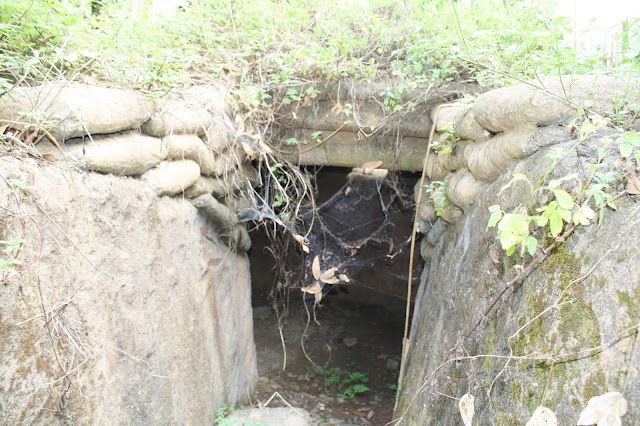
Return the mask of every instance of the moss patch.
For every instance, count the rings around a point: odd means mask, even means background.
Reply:
[[[580,274],[581,261],[572,253],[566,249],[564,245],[560,245],[552,254],[550,258],[544,263],[542,268],[544,272],[550,275],[549,280],[557,285],[558,283],[564,286],[568,285],[573,280]]]
[[[585,380],[582,391],[582,395],[584,399],[584,401],[588,401],[592,398],[599,395],[605,393],[607,388],[606,383],[606,378],[602,370],[598,369],[597,371],[588,375]]]
[[[627,292],[618,291],[617,294],[619,303],[627,308],[627,314],[634,325],[640,317],[640,283],[635,286],[634,293],[630,294]]]
[[[559,320],[558,329],[565,351],[569,351],[581,350],[596,347],[601,344],[600,332],[600,328],[597,317],[592,307],[591,303],[586,302],[583,298],[578,297],[574,304],[565,304],[559,310]]]

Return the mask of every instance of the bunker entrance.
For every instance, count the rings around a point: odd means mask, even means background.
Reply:
[[[255,227],[251,233],[253,246],[249,254],[251,264],[254,329],[260,379],[257,396],[263,401],[277,391],[292,405],[307,409],[316,418],[326,417],[330,423],[337,419],[352,424],[384,424],[391,421],[399,370],[405,314],[411,230],[414,215],[413,188],[419,177],[412,174],[396,175],[382,179],[354,174],[348,169],[326,167],[318,170],[309,169],[316,187],[315,206],[300,206],[301,225],[299,234],[304,236],[309,252],[304,252],[298,243],[286,244],[281,239],[292,239],[291,233],[274,233],[273,225]],[[413,276],[414,295],[419,279],[421,262],[416,261]],[[320,279],[314,276],[314,263],[320,264]],[[320,293],[302,291],[322,285]]]

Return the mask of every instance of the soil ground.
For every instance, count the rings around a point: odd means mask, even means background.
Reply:
[[[401,318],[382,307],[357,305],[346,295],[325,298],[316,312],[317,324],[313,318],[313,312],[307,328],[307,314],[301,301],[291,300],[289,314],[283,323],[282,332],[286,348],[286,365],[283,371],[283,346],[275,313],[270,306],[254,306],[254,334],[258,359],[258,370],[260,378],[253,401],[264,404],[277,391],[281,399],[277,395],[269,402],[269,407],[290,406],[303,408],[311,413],[315,425],[384,425],[392,419],[400,361],[403,324]],[[366,386],[369,390],[351,395],[348,388],[359,384]],[[301,339],[306,327],[303,351]],[[349,384],[349,377],[355,380]]]

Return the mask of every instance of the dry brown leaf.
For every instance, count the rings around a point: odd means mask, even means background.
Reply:
[[[337,277],[333,276],[328,278],[322,279],[321,277],[321,281],[328,284],[338,284],[340,281]]]
[[[586,407],[580,414],[578,421],[578,425],[590,425],[597,424],[600,426],[610,426],[622,424],[620,418],[626,414],[627,410],[627,401],[620,392],[610,392],[605,394],[591,398],[588,402]]]
[[[332,107],[331,112],[335,114],[336,115],[340,114],[343,108],[341,104],[339,103],[337,104],[335,104],[333,108]]]
[[[383,164],[383,162],[379,160],[375,160],[373,161],[368,161],[362,164],[361,164],[360,168],[367,169],[375,169],[379,167]]]
[[[636,195],[640,194],[640,179],[634,174],[629,174],[627,183],[626,187],[627,193],[631,194],[632,195]]]
[[[265,153],[266,154],[273,154],[273,150],[260,138],[259,140],[258,138],[258,144],[260,148],[261,152]]]
[[[350,283],[350,281],[349,277],[345,274],[340,274],[339,276],[340,280],[341,280],[348,283],[349,281]]]
[[[46,160],[50,162],[57,162],[57,160],[54,154],[48,153],[44,154],[41,156]]]
[[[530,420],[527,422],[525,426],[558,426],[557,418],[554,412],[548,408],[543,406],[539,406],[534,412]]]
[[[257,156],[257,154],[251,147],[247,142],[242,142],[241,144],[243,148],[245,153],[250,159],[250,160],[254,160]]]
[[[333,267],[328,270],[324,272],[320,275],[320,279],[323,280],[328,279],[334,277],[336,270],[337,272],[337,267]]]
[[[304,253],[309,253],[309,249],[307,245],[305,244],[304,237],[298,234],[293,236],[294,240],[298,243],[299,243]]]
[[[318,280],[319,278],[320,280],[320,273],[321,275],[320,268],[319,257],[317,254],[313,261],[312,266],[312,272],[314,279]]]
[[[465,426],[472,426],[472,421],[474,414],[474,397],[467,392],[459,401],[459,410]]]
[[[301,291],[311,294],[316,294],[321,293],[323,287],[320,283],[316,282],[313,285],[304,287],[301,288]]]

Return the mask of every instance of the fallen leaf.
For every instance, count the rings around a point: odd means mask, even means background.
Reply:
[[[379,167],[383,164],[383,162],[379,160],[375,160],[373,161],[368,161],[362,164],[361,164],[360,168],[367,169],[375,169]]]
[[[254,160],[257,156],[257,154],[251,147],[247,142],[242,142],[241,144],[243,148],[245,153],[250,159],[250,160]]]
[[[320,280],[324,280],[332,278],[335,276],[335,272],[337,271],[337,267],[333,267],[328,270],[324,272],[320,275]]]
[[[261,151],[262,152],[266,154],[273,154],[273,151],[261,138],[257,140]]]
[[[316,278],[316,280],[320,279],[320,268],[319,257],[317,254],[313,261],[312,266],[312,274],[315,280]]]
[[[526,424],[525,426],[558,426],[557,418],[553,411],[548,408],[543,406],[539,406],[534,412],[530,420]]]
[[[339,276],[340,280],[344,281],[345,282],[349,283],[350,281],[349,277],[345,274],[340,274]]]
[[[373,417],[374,413],[373,409],[372,411],[371,409],[367,414],[367,419],[371,419]]]
[[[50,153],[47,153],[42,155],[42,157],[46,160],[50,162],[57,162],[56,156]]]
[[[640,194],[640,179],[634,174],[630,174],[628,177],[626,188],[627,192],[628,193],[632,195],[636,195]]]
[[[338,284],[340,281],[337,277],[333,276],[328,278],[322,279],[321,277],[321,281],[325,283],[335,285],[333,284]]]
[[[303,287],[302,286],[301,291],[311,294],[317,294],[322,292],[323,286],[319,283],[317,282],[313,284],[314,285]]]
[[[297,234],[293,236],[294,240],[299,243],[304,253],[309,253],[309,249],[304,240],[304,237],[298,234]]]
[[[581,412],[578,421],[578,425],[591,425],[606,426],[621,425],[621,417],[625,415],[627,411],[627,401],[620,392],[610,392],[605,394],[591,398],[588,403],[586,408]]]
[[[459,403],[459,409],[463,422],[465,426],[472,426],[472,421],[474,414],[474,402],[475,398],[467,392],[460,400]]]

